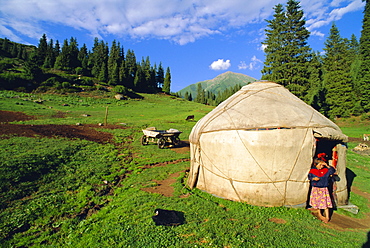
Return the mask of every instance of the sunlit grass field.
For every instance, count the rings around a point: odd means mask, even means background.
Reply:
[[[14,92],[0,92],[0,110],[18,111],[37,117],[32,120],[17,122],[17,124],[94,124],[103,123],[124,125],[127,129],[106,130],[113,134],[118,145],[96,143],[83,140],[14,137],[0,140],[0,242],[2,247],[207,247],[360,247],[368,241],[369,230],[359,229],[334,229],[315,219],[308,210],[279,207],[272,208],[252,206],[244,203],[228,201],[197,190],[190,190],[185,185],[189,163],[189,152],[181,153],[171,149],[159,149],[154,143],[143,147],[140,143],[141,129],[154,126],[160,129],[174,128],[183,132],[179,138],[186,141],[195,122],[214,108],[170,96],[142,94],[143,99],[116,100],[111,96],[48,95],[25,94]],[[364,192],[370,192],[370,159],[350,151],[358,143],[348,143],[347,167],[357,175],[352,185]],[[156,226],[151,218],[156,208],[176,210],[184,214],[185,223],[174,227]],[[157,186],[156,180],[163,180],[175,173],[179,173],[175,183],[173,197],[168,197],[155,193],[148,193],[141,189]],[[350,201],[361,208],[358,216],[342,210],[337,212],[355,218],[365,218],[365,214],[370,212],[368,199],[352,193]],[[370,133],[366,122],[347,121],[343,128],[344,133],[352,137],[358,137],[364,133]],[[188,115],[195,115],[195,121],[184,121]],[[184,161],[175,163],[159,164],[170,161]]]

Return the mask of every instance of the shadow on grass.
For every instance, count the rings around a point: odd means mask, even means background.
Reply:
[[[346,176],[347,184],[348,198],[350,198],[351,189],[354,179],[357,176],[351,169],[347,168],[346,169]]]
[[[368,232],[367,237],[367,242],[363,244],[362,248],[370,248],[370,232]]]

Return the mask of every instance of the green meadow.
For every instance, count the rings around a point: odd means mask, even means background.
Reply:
[[[175,128],[183,132],[180,136],[181,141],[187,140],[192,128],[199,119],[214,108],[166,95],[141,94],[141,99],[116,100],[111,94],[84,95],[72,94],[64,95],[30,94],[8,91],[0,91],[0,110],[22,112],[36,118],[12,123],[34,125],[55,124],[82,125],[103,123],[121,125],[123,129],[99,129],[114,135],[114,143],[98,143],[86,140],[59,138],[49,138],[38,136],[30,138],[7,134],[0,140],[0,247],[193,247],[361,247],[369,242],[370,229],[346,228],[334,228],[319,221],[307,209],[279,207],[260,207],[218,198],[196,189],[190,190],[185,184],[189,167],[189,151],[180,152],[176,149],[160,149],[154,144],[141,146],[142,129],[155,126],[159,129]],[[351,150],[359,143],[348,142],[347,166],[356,176],[352,186],[363,192],[370,193],[370,157],[357,154]],[[175,210],[183,213],[184,224],[177,226],[156,226],[152,219],[156,208]],[[370,133],[368,119],[354,119],[341,120],[344,134],[358,139],[363,133]],[[340,209],[335,213],[362,220],[370,213],[369,199],[352,191],[350,201],[361,209],[357,215]],[[142,189],[160,186],[158,181],[167,179],[176,174],[173,196],[164,196],[158,193],[150,193]],[[195,115],[195,121],[185,121],[187,115]]]

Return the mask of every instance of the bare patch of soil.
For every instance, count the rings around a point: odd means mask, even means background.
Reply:
[[[339,230],[348,229],[370,229],[370,213],[366,213],[366,218],[361,219],[353,218],[346,216],[338,214],[334,211],[331,216],[331,219],[329,223],[325,224],[326,225],[331,228]],[[355,187],[351,186],[351,191],[354,193],[362,196],[369,200],[369,204],[370,202],[370,193],[360,191],[360,190]],[[313,215],[318,218],[318,214],[316,210],[311,210],[312,215]]]
[[[350,142],[359,143],[364,143],[370,146],[370,141],[365,141],[361,138],[358,138],[348,137],[348,141]]]
[[[19,112],[4,111],[0,111],[0,139],[4,139],[10,136],[37,137],[37,136],[46,137],[63,137],[73,139],[83,139],[99,143],[103,143],[112,142],[113,136],[112,134],[96,130],[99,129],[125,129],[126,127],[119,125],[109,125],[105,126],[93,125],[84,125],[80,126],[74,125],[30,125],[14,124],[10,124],[7,122],[21,121],[33,119],[33,117],[24,114]]]
[[[160,163],[155,163],[149,164],[144,167],[146,169],[154,167],[158,167],[165,166],[169,164],[176,164],[182,162],[190,161],[190,159],[178,159],[180,160],[168,161]]]
[[[283,219],[275,218],[270,218],[269,221],[272,222],[279,224],[284,224],[287,222]]]
[[[338,214],[335,212],[333,212],[330,219],[329,223],[326,224],[322,223],[328,227],[331,228],[338,230],[351,229],[369,229],[370,227],[370,214],[367,214],[367,216],[365,219],[361,219],[353,218],[346,216]],[[315,217],[319,219],[317,210],[311,210],[311,214],[315,216]]]
[[[174,192],[174,188],[171,186],[176,182],[176,178],[180,176],[180,172],[176,172],[178,173],[171,174],[168,179],[162,180],[153,180],[157,185],[153,187],[147,188],[142,188],[141,190],[152,193],[157,193],[167,197],[172,197]]]
[[[170,149],[174,151],[177,153],[184,154],[189,152],[190,150],[190,144],[188,140],[181,140],[181,141],[180,145],[177,146],[173,148]]]
[[[22,121],[34,119],[32,116],[29,116],[21,112],[5,111],[1,111],[0,109],[0,123],[4,123],[16,121]]]

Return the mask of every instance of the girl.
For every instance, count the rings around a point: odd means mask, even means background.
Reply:
[[[311,207],[318,210],[318,215],[319,219],[325,223],[329,223],[329,208],[332,208],[333,206],[329,192],[328,188],[329,184],[329,177],[335,173],[335,169],[332,167],[327,165],[327,163],[321,159],[314,159],[314,167],[309,171],[308,178],[310,181],[312,188],[310,196],[310,203]],[[324,217],[321,212],[324,209]]]

